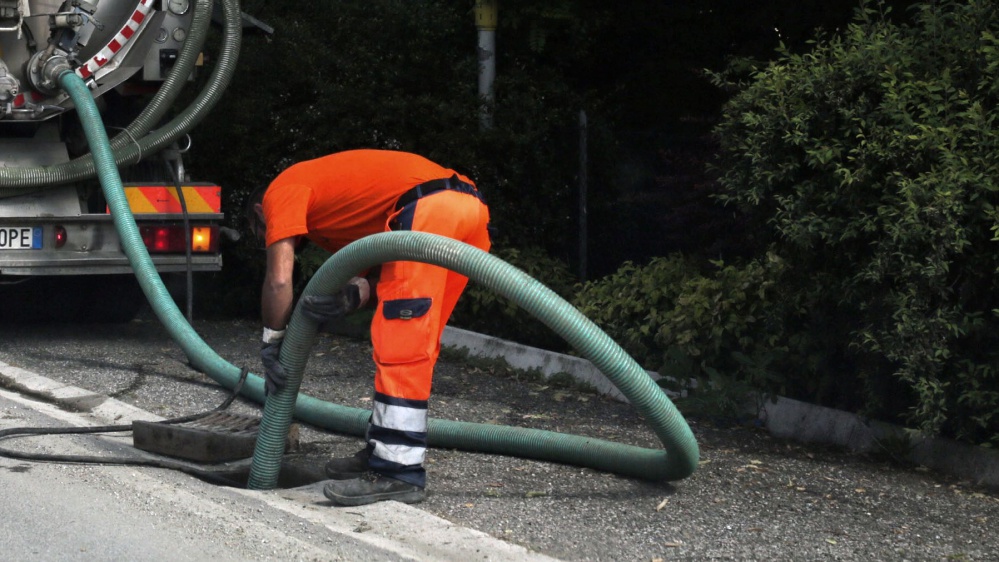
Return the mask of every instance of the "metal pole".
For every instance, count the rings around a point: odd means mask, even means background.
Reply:
[[[484,129],[492,128],[492,106],[494,98],[493,83],[495,79],[495,53],[496,49],[495,36],[497,22],[498,0],[476,0],[474,11],[478,33],[478,54],[479,64],[478,91],[481,105],[480,114],[480,126]]]
[[[586,110],[581,110],[579,114],[579,271],[578,275],[581,281],[586,281],[587,277],[587,191],[588,187],[587,122]]]

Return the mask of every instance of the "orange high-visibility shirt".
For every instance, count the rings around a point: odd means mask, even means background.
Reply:
[[[266,242],[268,246],[281,239],[303,235],[328,251],[335,251],[360,238],[387,230],[387,223],[400,196],[414,186],[431,180],[448,178],[457,173],[416,154],[396,151],[363,149],[342,152],[292,165],[276,177],[266,191],[263,202],[266,225]],[[457,174],[461,180],[474,185],[467,177]]]

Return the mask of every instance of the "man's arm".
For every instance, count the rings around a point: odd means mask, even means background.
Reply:
[[[265,278],[262,289],[261,304],[262,318],[264,327],[274,330],[282,330],[286,328],[291,315],[294,296],[293,291],[293,282],[294,260],[296,237],[290,237],[278,241],[267,247],[267,262]]]

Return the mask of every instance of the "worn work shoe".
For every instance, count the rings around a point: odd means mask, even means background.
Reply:
[[[357,478],[364,475],[368,470],[368,460],[371,454],[370,449],[367,446],[350,457],[336,458],[329,460],[325,466],[325,473],[328,478],[338,480],[347,480]]]
[[[369,472],[358,478],[347,480],[331,480],[324,487],[324,495],[336,505],[345,506],[357,506],[382,501],[393,500],[409,504],[417,503],[425,499],[425,492],[423,488],[373,472]]]

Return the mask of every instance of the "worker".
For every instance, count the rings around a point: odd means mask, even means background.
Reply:
[[[295,251],[305,239],[333,252],[365,236],[387,231],[419,231],[445,236],[488,251],[491,243],[488,231],[489,211],[472,179],[415,154],[396,151],[364,149],[341,152],[292,165],[250,198],[247,214],[253,233],[265,243],[267,264],[261,299],[263,330],[261,357],[265,372],[265,392],[269,395],[284,387],[286,375],[278,360],[280,347],[294,304],[292,279]],[[467,277],[438,266],[417,262],[397,261],[382,264],[377,281],[358,276],[334,295],[302,297],[302,313],[321,323],[345,316],[370,302],[376,303],[370,329],[375,369],[372,411],[365,438],[367,446],[352,457],[330,459],[325,468],[329,479],[323,493],[336,505],[361,505],[384,500],[417,503],[425,498],[428,405],[433,370],[439,354],[442,331],[467,283]]]

